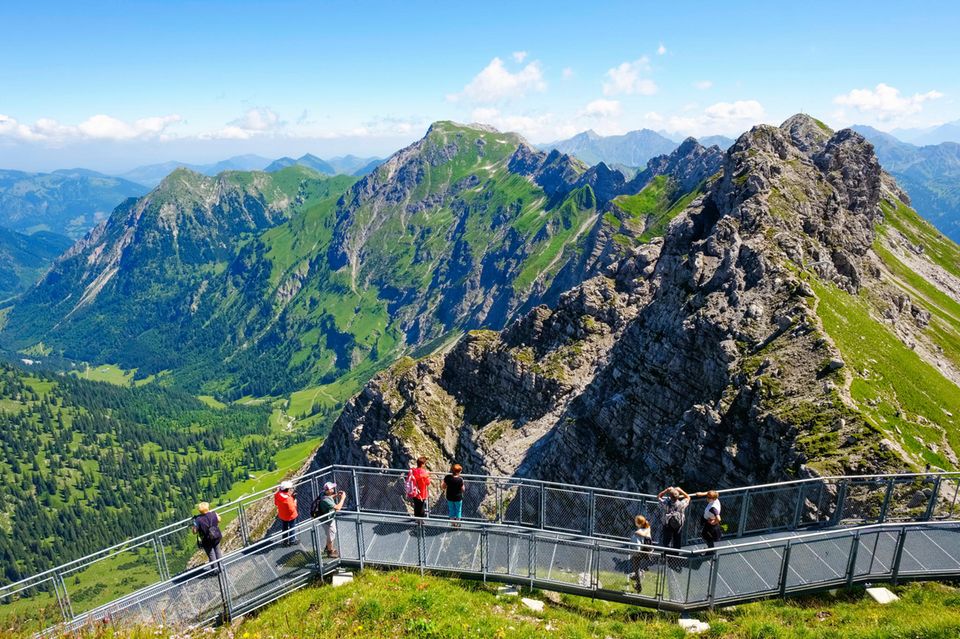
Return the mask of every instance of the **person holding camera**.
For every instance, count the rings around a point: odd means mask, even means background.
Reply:
[[[345,504],[346,495],[345,491],[338,491],[335,482],[328,482],[323,485],[323,494],[316,499],[311,507],[311,517],[316,518],[323,517],[331,513],[335,513],[341,510]],[[340,554],[333,548],[337,533],[335,515],[321,524],[324,530],[326,542],[325,555],[330,558],[338,558]]]

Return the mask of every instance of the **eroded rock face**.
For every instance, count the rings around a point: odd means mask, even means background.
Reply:
[[[842,360],[815,314],[813,291],[800,275],[805,269],[854,293],[877,276],[869,255],[883,187],[881,170],[869,144],[850,130],[831,135],[809,117],[796,115],[779,128],[760,125],[742,136],[723,158],[720,177],[672,223],[664,239],[636,247],[630,255],[563,295],[554,309],[538,307],[501,332],[468,333],[450,352],[381,373],[346,409],[317,457],[319,465],[333,461],[401,467],[418,454],[428,454],[439,466],[456,458],[475,472],[482,470],[586,484],[650,490],[675,482],[726,485],[768,481],[826,471],[864,471],[903,465],[854,409],[845,388],[845,372],[829,363]],[[826,438],[836,446],[818,446]]]

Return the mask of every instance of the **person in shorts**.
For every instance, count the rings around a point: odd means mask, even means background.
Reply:
[[[453,527],[459,527],[459,522],[462,517],[462,509],[463,497],[465,490],[465,483],[461,476],[462,470],[462,466],[456,463],[451,466],[450,473],[444,477],[441,483],[441,489],[445,491],[449,518],[453,523]]]
[[[323,517],[329,514],[338,512],[343,508],[346,498],[346,492],[337,490],[337,485],[333,482],[328,482],[323,485],[323,494],[317,498],[311,508],[311,515],[315,518]],[[325,555],[330,558],[338,558],[339,555],[334,546],[337,533],[335,515],[321,524],[324,531],[326,543],[325,548]]]

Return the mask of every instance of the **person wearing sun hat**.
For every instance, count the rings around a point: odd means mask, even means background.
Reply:
[[[277,516],[281,524],[281,528],[283,535],[282,545],[287,546],[296,543],[295,533],[291,529],[293,528],[298,517],[297,503],[294,493],[294,485],[292,481],[288,480],[284,480],[280,484],[277,491],[274,496],[274,502],[277,509]]]
[[[342,509],[346,498],[346,492],[337,490],[337,485],[333,482],[326,482],[323,486],[323,494],[317,498],[311,506],[311,517],[316,518],[323,517],[331,513],[336,513]],[[339,554],[334,547],[337,532],[335,514],[325,522],[321,524],[324,530],[326,542],[325,555],[331,558],[338,558]]]

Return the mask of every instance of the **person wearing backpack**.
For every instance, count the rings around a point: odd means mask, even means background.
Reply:
[[[637,592],[641,592],[644,573],[648,568],[651,563],[652,554],[650,549],[652,545],[651,527],[647,519],[641,515],[637,515],[635,518],[636,529],[633,535],[633,542],[638,552],[631,554],[631,564],[632,572],[629,578],[635,582],[634,586]]]
[[[217,513],[210,510],[209,502],[200,502],[197,507],[199,514],[193,518],[193,531],[197,536],[198,547],[202,548],[207,555],[209,563],[219,560],[222,556],[220,545],[222,534],[219,527],[220,517]]]
[[[330,558],[340,558],[334,547],[337,531],[335,517],[335,513],[340,511],[345,503],[346,495],[345,491],[338,491],[335,482],[326,482],[323,486],[323,494],[316,499],[311,506],[311,517],[315,519],[334,513],[327,521],[321,524],[324,530],[326,542],[325,555]]]
[[[274,502],[277,509],[277,517],[280,521],[283,533],[282,546],[289,546],[296,543],[295,532],[292,530],[298,517],[297,502],[294,493],[294,485],[292,481],[285,480],[280,483],[277,491],[274,496]]]
[[[405,484],[407,496],[413,504],[414,510],[414,516],[420,518],[426,517],[426,509],[429,496],[430,474],[426,467],[427,459],[425,456],[420,456],[416,462],[416,468],[410,469]]]
[[[682,544],[682,531],[685,520],[685,511],[690,503],[690,496],[680,487],[669,487],[657,494],[661,504],[663,525],[662,546],[669,548],[680,549]]]

